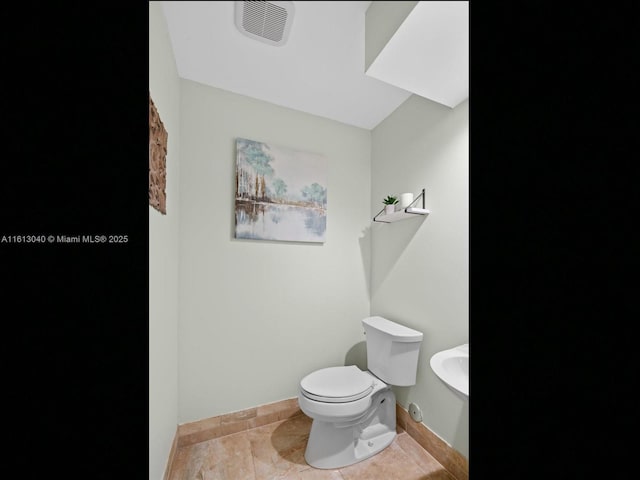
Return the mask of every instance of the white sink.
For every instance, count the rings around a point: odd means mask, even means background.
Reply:
[[[430,360],[430,365],[432,369],[441,380],[456,391],[468,397],[469,395],[469,344],[464,344],[453,348],[441,351],[433,355]]]

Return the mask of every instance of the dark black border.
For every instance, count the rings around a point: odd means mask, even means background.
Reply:
[[[630,469],[630,444],[624,441],[630,430],[636,380],[630,378],[635,347],[629,325],[639,316],[634,284],[638,269],[636,214],[638,202],[637,190],[634,98],[637,80],[630,70],[634,30],[631,10],[521,4],[490,5],[475,3],[471,6],[470,171],[470,337],[474,358],[471,364],[470,439],[470,470],[472,478],[570,478],[602,471],[604,477]]]
[[[5,431],[11,452],[4,457],[30,479],[46,473],[97,478],[148,478],[148,3],[102,6],[75,3],[16,7],[3,32],[3,90],[5,98],[0,206],[2,214],[1,236],[13,239],[24,236],[107,236],[107,243],[81,244],[6,242],[0,244],[4,274],[4,365]],[[109,237],[127,237],[126,243],[109,243]]]

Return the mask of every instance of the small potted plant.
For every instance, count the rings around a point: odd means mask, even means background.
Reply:
[[[394,212],[395,210],[395,206],[398,202],[398,200],[396,196],[392,196],[390,195],[383,199],[383,203],[385,206],[385,214],[390,214]]]

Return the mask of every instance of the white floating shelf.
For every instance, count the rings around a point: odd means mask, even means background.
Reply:
[[[425,216],[429,215],[430,211],[426,209],[411,207],[406,208],[406,209],[394,212],[390,214],[384,214],[384,211],[382,214],[375,217],[374,221],[378,222],[387,223],[392,223],[398,221],[416,217],[417,216]]]
[[[414,203],[422,197],[422,208],[419,208],[410,206],[401,210],[389,214],[385,214],[384,209],[379,212],[373,219],[374,222],[387,223],[392,223],[398,221],[421,216],[427,216],[430,214],[430,210],[424,208],[425,200],[425,189],[422,189],[421,194],[411,203]]]

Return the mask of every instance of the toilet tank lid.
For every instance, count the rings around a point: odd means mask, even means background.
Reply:
[[[362,320],[363,325],[380,331],[390,336],[394,341],[401,342],[418,342],[423,340],[423,333],[418,331],[394,322],[380,316],[371,316],[373,317],[368,317]]]

